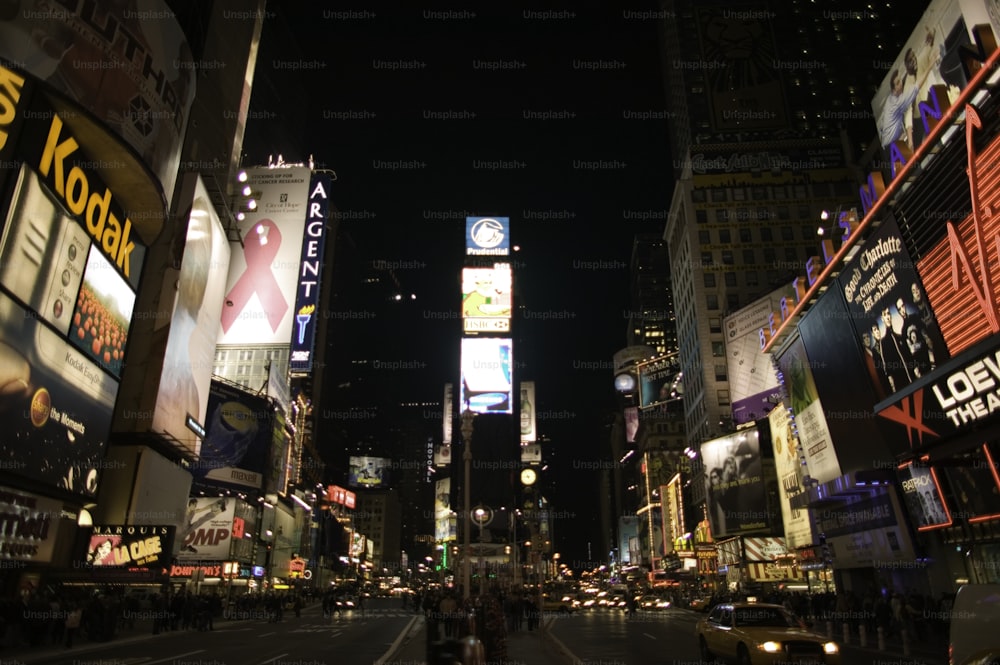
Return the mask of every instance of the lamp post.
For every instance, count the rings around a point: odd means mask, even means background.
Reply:
[[[484,552],[483,525],[487,518],[487,512],[484,508],[480,507],[474,511],[476,520],[479,526],[479,560],[477,568],[479,572],[480,580],[479,591],[480,595],[485,595],[486,590],[485,585],[485,572]]]
[[[474,413],[467,407],[461,417],[461,430],[463,445],[463,461],[464,465],[463,488],[463,546],[463,599],[468,600],[470,596],[471,574],[469,555],[470,549],[471,512],[470,508],[471,498],[470,489],[471,463],[472,459],[471,442],[474,426]]]

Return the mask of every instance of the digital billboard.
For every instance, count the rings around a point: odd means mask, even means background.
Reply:
[[[826,537],[834,569],[883,567],[892,568],[892,562],[912,563],[915,558],[914,548],[894,491],[887,491],[873,495],[854,496],[817,512],[818,528]]]
[[[950,526],[953,522],[951,515],[944,498],[936,471],[933,467],[915,464],[911,461],[899,467],[897,472],[907,509],[918,531],[925,531]]]
[[[90,566],[130,568],[162,568],[170,565],[172,558],[172,550],[175,527],[166,525],[103,525],[91,527],[91,534],[89,540],[85,565]]]
[[[332,179],[330,174],[325,172],[313,172],[309,187],[309,204],[299,267],[299,276],[294,307],[295,319],[291,340],[289,368],[292,373],[311,373],[313,366],[313,357],[317,324],[319,318],[320,292],[329,208],[329,197]]]
[[[176,558],[179,562],[204,561],[220,561],[230,557],[231,542],[233,531],[236,499],[229,497],[200,497],[189,499],[186,516],[185,524],[178,532],[180,548]]]
[[[804,471],[801,462],[800,445],[794,429],[788,408],[781,402],[774,407],[768,417],[775,462],[785,538],[788,546],[793,549],[814,544],[812,519],[808,509],[792,507],[792,500],[806,491],[803,482]]]
[[[161,182],[166,200],[170,200],[178,170],[182,145],[195,90],[197,66],[181,25],[163,0],[124,1],[96,0],[87,2],[23,3],[0,14],[0,56],[13,62],[87,110],[132,147]]]
[[[855,333],[865,353],[865,363],[880,401],[889,395],[926,376],[949,357],[945,344],[895,220],[891,217],[884,220],[846,267],[838,282],[841,287]]]
[[[510,321],[512,313],[512,271],[509,263],[498,263],[490,268],[481,268],[465,267],[462,273],[462,312],[464,332],[469,334],[484,333],[505,333],[510,331]]]
[[[770,523],[760,450],[760,437],[757,428],[749,428],[701,444],[701,454],[706,469],[705,484],[713,537],[718,538],[766,529]]]
[[[512,413],[512,378],[511,374],[512,362],[512,340],[508,338],[462,338],[461,343],[461,410],[468,409],[476,413]]]
[[[537,441],[536,422],[536,410],[537,406],[535,392],[535,381],[520,382],[520,440],[523,444]]]
[[[62,502],[33,494],[0,486],[0,512],[3,516],[4,528],[0,530],[0,560],[48,563],[52,560],[54,547],[58,532],[57,525],[62,509]]]
[[[444,542],[457,539],[456,531],[457,521],[451,507],[451,479],[442,479],[435,482],[435,500],[434,504],[435,524],[435,542]]]
[[[199,458],[191,470],[196,481],[227,486],[261,489],[268,460],[268,447],[273,437],[274,409],[267,399],[237,387],[213,379],[208,401],[205,434]]]
[[[680,378],[681,370],[677,353],[659,357],[637,365],[640,403],[638,408],[646,408],[673,401],[681,397]]]
[[[385,458],[361,456],[349,456],[348,484],[353,487],[378,488],[387,486],[391,481],[391,460]]]
[[[466,255],[471,256],[508,256],[510,252],[510,222],[509,217],[466,217]]]
[[[817,391],[810,364],[801,338],[797,337],[778,359],[781,383],[792,411],[799,439],[806,460],[809,477],[821,483],[826,482],[842,476],[840,466],[826,419],[825,413]]]
[[[773,408],[774,399],[779,392],[779,384],[770,355],[762,353],[760,349],[760,329],[768,327],[771,314],[781,311],[782,299],[791,295],[789,287],[784,287],[762,297],[723,319],[731,408],[734,424],[739,425],[749,423],[761,418]]]
[[[153,431],[165,432],[195,455],[201,453],[201,441],[190,424],[204,431],[215,350],[224,298],[224,287],[230,261],[230,246],[224,230],[201,178],[196,176],[180,262],[177,267],[168,268],[163,281],[173,305],[156,402],[151,422]]]
[[[247,183],[257,204],[256,209],[245,214],[245,220],[237,222],[243,248],[233,248],[221,319],[222,325],[218,345],[288,345],[295,321],[294,302],[300,280],[300,265],[310,186],[310,170],[306,167],[257,168],[246,169],[248,178]]]
[[[449,447],[452,442],[454,411],[453,383],[445,383],[444,390],[442,408],[442,444]]]

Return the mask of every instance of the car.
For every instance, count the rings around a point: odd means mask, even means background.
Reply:
[[[995,628],[1000,624],[1000,584],[973,584],[960,586],[950,613],[949,658],[949,665],[993,665],[1000,662],[1000,639]]]
[[[542,609],[546,612],[557,612],[567,614],[572,612],[577,609],[578,601],[571,595],[567,594],[563,595],[557,594],[556,595],[544,594],[542,601]]]
[[[671,602],[666,597],[654,594],[641,596],[639,599],[639,606],[644,610],[648,610],[652,611],[666,609],[671,607]]]
[[[688,604],[689,609],[697,611],[707,611],[710,607],[710,599],[706,597],[699,597],[691,600]]]
[[[697,623],[696,632],[702,660],[707,663],[720,660],[745,665],[775,665],[789,662],[840,665],[839,645],[825,636],[808,629],[804,623],[781,605],[757,603],[723,603],[712,608],[708,615]]]

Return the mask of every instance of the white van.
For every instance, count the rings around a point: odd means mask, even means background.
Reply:
[[[962,586],[957,593],[950,617],[949,665],[1000,665],[1000,633],[997,629],[1000,625],[1000,584],[975,584]]]

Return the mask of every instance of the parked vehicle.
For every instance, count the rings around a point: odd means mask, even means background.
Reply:
[[[949,665],[994,665],[1000,662],[1000,634],[996,631],[1000,623],[1000,584],[976,584],[962,586],[956,595],[950,617]]]

